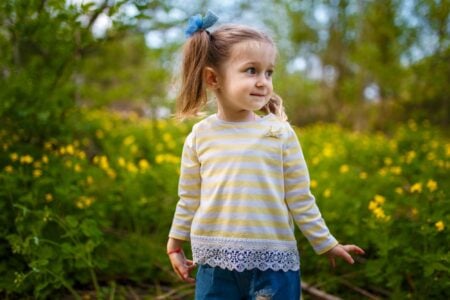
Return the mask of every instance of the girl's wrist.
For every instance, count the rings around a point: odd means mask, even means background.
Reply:
[[[167,251],[167,255],[171,256],[169,255],[176,253],[181,253],[183,251],[181,247],[180,247],[170,250]]]

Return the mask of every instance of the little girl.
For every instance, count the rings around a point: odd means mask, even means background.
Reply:
[[[186,32],[189,37],[184,48],[181,91],[178,100],[178,116],[182,118],[197,115],[207,102],[207,88],[213,93],[217,101],[218,111],[194,125],[184,143],[179,184],[179,198],[169,236],[167,250],[172,266],[180,278],[187,282],[196,282],[196,299],[300,299],[299,255],[294,234],[295,222],[318,254],[327,254],[333,267],[337,256],[350,263],[354,262],[349,253],[364,254],[363,250],[355,245],[340,245],[330,233],[320,213],[310,190],[310,180],[302,150],[295,132],[287,121],[281,99],[273,92],[272,77],[277,52],[273,41],[266,34],[246,26],[232,25],[221,26],[213,32],[205,30],[216,22],[217,17],[209,11],[203,18],[199,15],[192,17]],[[187,259],[182,250],[182,241],[190,241],[193,255],[193,261]],[[199,265],[196,280],[190,277],[190,272]]]

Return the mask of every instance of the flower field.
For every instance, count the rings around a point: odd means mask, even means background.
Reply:
[[[103,111],[84,111],[73,132],[64,139],[25,138],[20,132],[0,131],[0,219],[2,224],[0,253],[8,259],[0,264],[0,295],[4,298],[30,299],[69,294],[75,299],[98,298],[125,299],[131,285],[149,299],[167,292],[167,288],[181,285],[172,273],[165,252],[165,244],[177,198],[178,174],[182,144],[193,123],[181,124],[165,120],[149,121],[133,115],[121,116]],[[301,261],[302,279],[330,293],[349,299],[362,299],[361,290],[372,296],[396,299],[446,299],[450,297],[449,270],[450,179],[450,141],[443,133],[426,123],[420,124],[411,121],[388,133],[355,133],[334,125],[319,124],[297,130],[311,174],[311,188],[324,217],[333,234],[343,243],[354,243],[366,249],[366,256],[357,258],[355,266],[348,266],[341,262],[336,269],[330,269],[327,259],[314,254],[304,238],[298,233]]]

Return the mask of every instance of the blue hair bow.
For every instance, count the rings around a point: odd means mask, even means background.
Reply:
[[[217,22],[218,18],[219,17],[212,12],[213,11],[208,10],[207,14],[203,17],[199,14],[193,16],[189,18],[188,25],[185,31],[185,33],[186,37],[190,37],[195,33],[201,30],[204,30],[210,27]]]

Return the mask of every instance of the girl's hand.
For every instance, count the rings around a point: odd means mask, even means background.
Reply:
[[[281,118],[282,120],[287,121],[287,116],[284,109],[283,102],[282,98],[276,94],[273,94],[268,102],[264,107],[259,110],[266,113],[272,113]]]
[[[190,283],[194,283],[195,279],[189,276],[192,271],[196,266],[192,260],[188,260],[185,256],[183,251],[181,249],[181,251],[168,254],[173,268],[176,273],[180,279],[186,282]]]
[[[327,252],[326,253],[330,262],[331,266],[334,268],[336,265],[335,259],[336,257],[340,257],[346,261],[347,263],[352,264],[355,262],[350,254],[352,252],[356,254],[365,254],[364,250],[359,247],[355,245],[344,245],[338,244]]]

